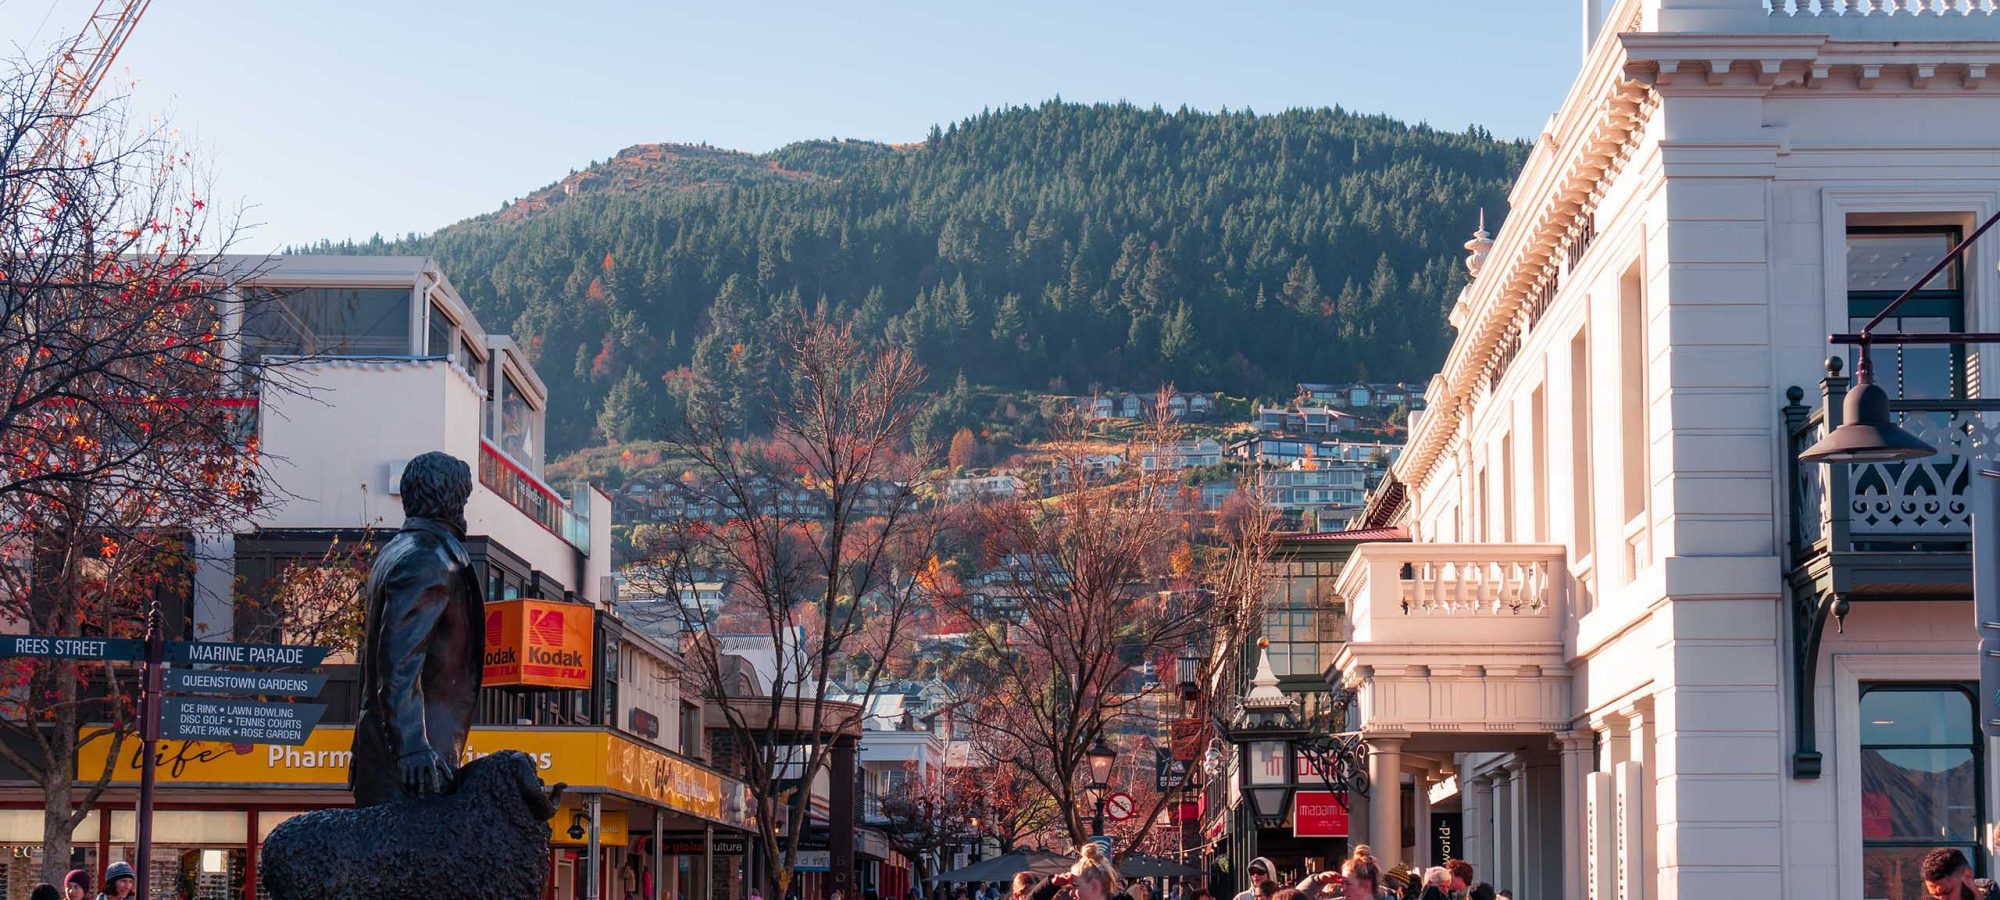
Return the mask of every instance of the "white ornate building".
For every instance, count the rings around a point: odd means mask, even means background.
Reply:
[[[1586,58],[1569,95],[1536,142],[1495,236],[1450,316],[1459,336],[1393,471],[1391,523],[1407,526],[1411,542],[1362,544],[1337,581],[1352,629],[1331,676],[1356,693],[1376,786],[1351,835],[1391,862],[1437,863],[1427,821],[1455,814],[1480,877],[1523,898],[1919,897],[1915,861],[1934,846],[1960,847],[1984,874],[1994,873],[1995,757],[1975,718],[1967,472],[1997,427],[2000,370],[1980,362],[1987,349],[1878,347],[1874,366],[1905,425],[1942,451],[1918,462],[1825,467],[1796,461],[1846,387],[1845,368],[1829,377],[1830,333],[1853,331],[2000,207],[2000,4],[1992,0],[1626,0],[1585,4]],[[2000,331],[2000,236],[1989,237],[1882,326],[1882,331]]]

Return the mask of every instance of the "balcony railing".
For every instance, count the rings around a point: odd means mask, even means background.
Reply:
[[[489,441],[482,437],[479,473],[480,482],[544,528],[587,554],[590,550],[590,520],[579,509],[587,509],[588,498],[580,492],[576,503],[566,501],[553,488],[528,473]]]
[[[1970,486],[1975,465],[1989,457],[2000,436],[2000,400],[1896,400],[1890,405],[1900,426],[1939,450],[1938,454],[1910,461],[1823,465],[1798,461],[1796,456],[1827,434],[1827,409],[1840,410],[1848,383],[1836,364],[1823,384],[1820,408],[1811,410],[1803,405],[1804,391],[1794,387],[1784,411],[1789,437],[1787,462],[1791,470],[1792,549],[1795,565],[1826,552],[1867,551],[1967,551],[1971,542]]]
[[[1351,642],[1463,642],[1488,646],[1508,641],[1559,641],[1571,584],[1563,546],[1551,544],[1372,543],[1359,545],[1338,579],[1338,593],[1350,602]]]

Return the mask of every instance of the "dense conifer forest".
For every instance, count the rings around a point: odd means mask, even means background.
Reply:
[[[1281,397],[1298,381],[1427,379],[1450,343],[1446,314],[1464,278],[1462,246],[1483,208],[1494,231],[1527,144],[1332,109],[1209,113],[1056,102],[990,111],[938,129],[913,146],[839,140],[803,141],[760,156],[681,144],[635,147],[502,208],[425,236],[300,248],[312,252],[434,254],[489,329],[510,331],[532,351],[553,395],[548,441],[553,451],[650,436],[683,399],[688,371],[703,371],[754,430],[780,325],[817,307],[851,320],[866,336],[915,345],[940,390],[955,383],[1072,393],[1173,382],[1184,388]]]

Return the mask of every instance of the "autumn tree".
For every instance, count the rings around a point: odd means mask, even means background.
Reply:
[[[801,787],[830,771],[834,744],[857,737],[866,709],[893,671],[921,590],[914,574],[930,559],[934,532],[916,502],[925,466],[910,450],[910,424],[920,408],[923,371],[907,348],[864,344],[849,327],[811,315],[792,321],[770,377],[776,383],[765,398],[773,422],[768,440],[739,438],[740,419],[722,403],[728,392],[705,384],[665,440],[670,454],[690,461],[692,475],[679,486],[723,513],[664,523],[635,548],[650,578],[679,595],[703,577],[722,577],[730,586],[721,606],[669,601],[663,613],[680,632],[693,677],[719,713],[737,772],[750,787],[768,892],[781,897],[789,889],[810,803]]]
[[[240,350],[241,330],[263,300],[234,289],[257,272],[221,256],[234,234],[233,224],[207,210],[188,156],[175,146],[163,126],[135,127],[116,101],[78,112],[61,106],[47,89],[54,63],[17,60],[0,79],[0,401],[0,615],[33,634],[139,637],[148,606],[160,598],[177,617],[195,564],[194,535],[232,532],[270,498],[253,434],[258,392],[288,388],[283,364],[250,362]],[[102,795],[132,731],[134,707],[128,665],[26,658],[9,662],[0,707],[0,756],[43,789],[42,878],[56,882],[69,866],[72,833]],[[103,768],[77,772],[78,750],[96,741],[108,745]]]
[[[970,508],[954,526],[981,537],[987,564],[1005,562],[1015,574],[1018,610],[1005,628],[975,629],[972,637],[986,644],[985,669],[966,685],[973,692],[965,712],[981,742],[993,747],[1062,810],[1059,827],[1073,843],[1088,837],[1094,798],[1087,791],[1086,753],[1101,740],[1131,749],[1138,736],[1162,734],[1174,719],[1205,719],[1206,707],[1182,707],[1168,691],[1166,671],[1154,682],[1141,675],[1143,664],[1169,662],[1189,651],[1204,662],[1201,681],[1209,682],[1220,661],[1259,622],[1270,517],[1260,507],[1228,524],[1200,511],[1197,492],[1180,482],[1184,432],[1167,412],[1168,389],[1161,391],[1149,431],[1133,449],[1155,463],[1127,467],[1127,478],[1102,485],[1082,486],[1043,502],[997,502]],[[1072,438],[1055,442],[1056,465],[1080,472],[1090,445],[1079,439],[1082,424],[1074,418],[1066,426]],[[983,599],[969,591],[947,599],[978,616]],[[1162,794],[1147,819],[1156,818],[1171,794]],[[1250,498],[1260,496],[1257,485],[1245,485]]]
[[[972,465],[976,459],[979,447],[978,441],[970,428],[961,428],[953,435],[948,452],[948,464],[954,471],[964,469]]]

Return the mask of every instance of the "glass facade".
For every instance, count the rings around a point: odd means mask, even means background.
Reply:
[[[257,289],[249,292],[243,338],[250,356],[410,356],[413,352],[410,325],[412,290],[407,288],[310,288],[302,289]]]
[[[1959,684],[1895,684],[1864,684],[1859,707],[1864,897],[1891,900],[1925,898],[1920,873],[1921,857],[1937,847],[1957,847],[1982,870],[1984,857],[1979,845],[1985,781],[1982,737],[1976,725],[1971,687]]]
[[[540,476],[539,443],[539,427],[535,410],[511,375],[504,374],[499,378],[500,396],[500,412],[496,442],[507,455],[534,475]]]
[[[1344,604],[1334,593],[1334,582],[1339,570],[1338,562],[1319,560],[1288,560],[1275,562],[1264,622],[1264,636],[1269,642],[1269,652],[1274,671],[1279,676],[1318,676],[1333,662],[1345,633]]]

